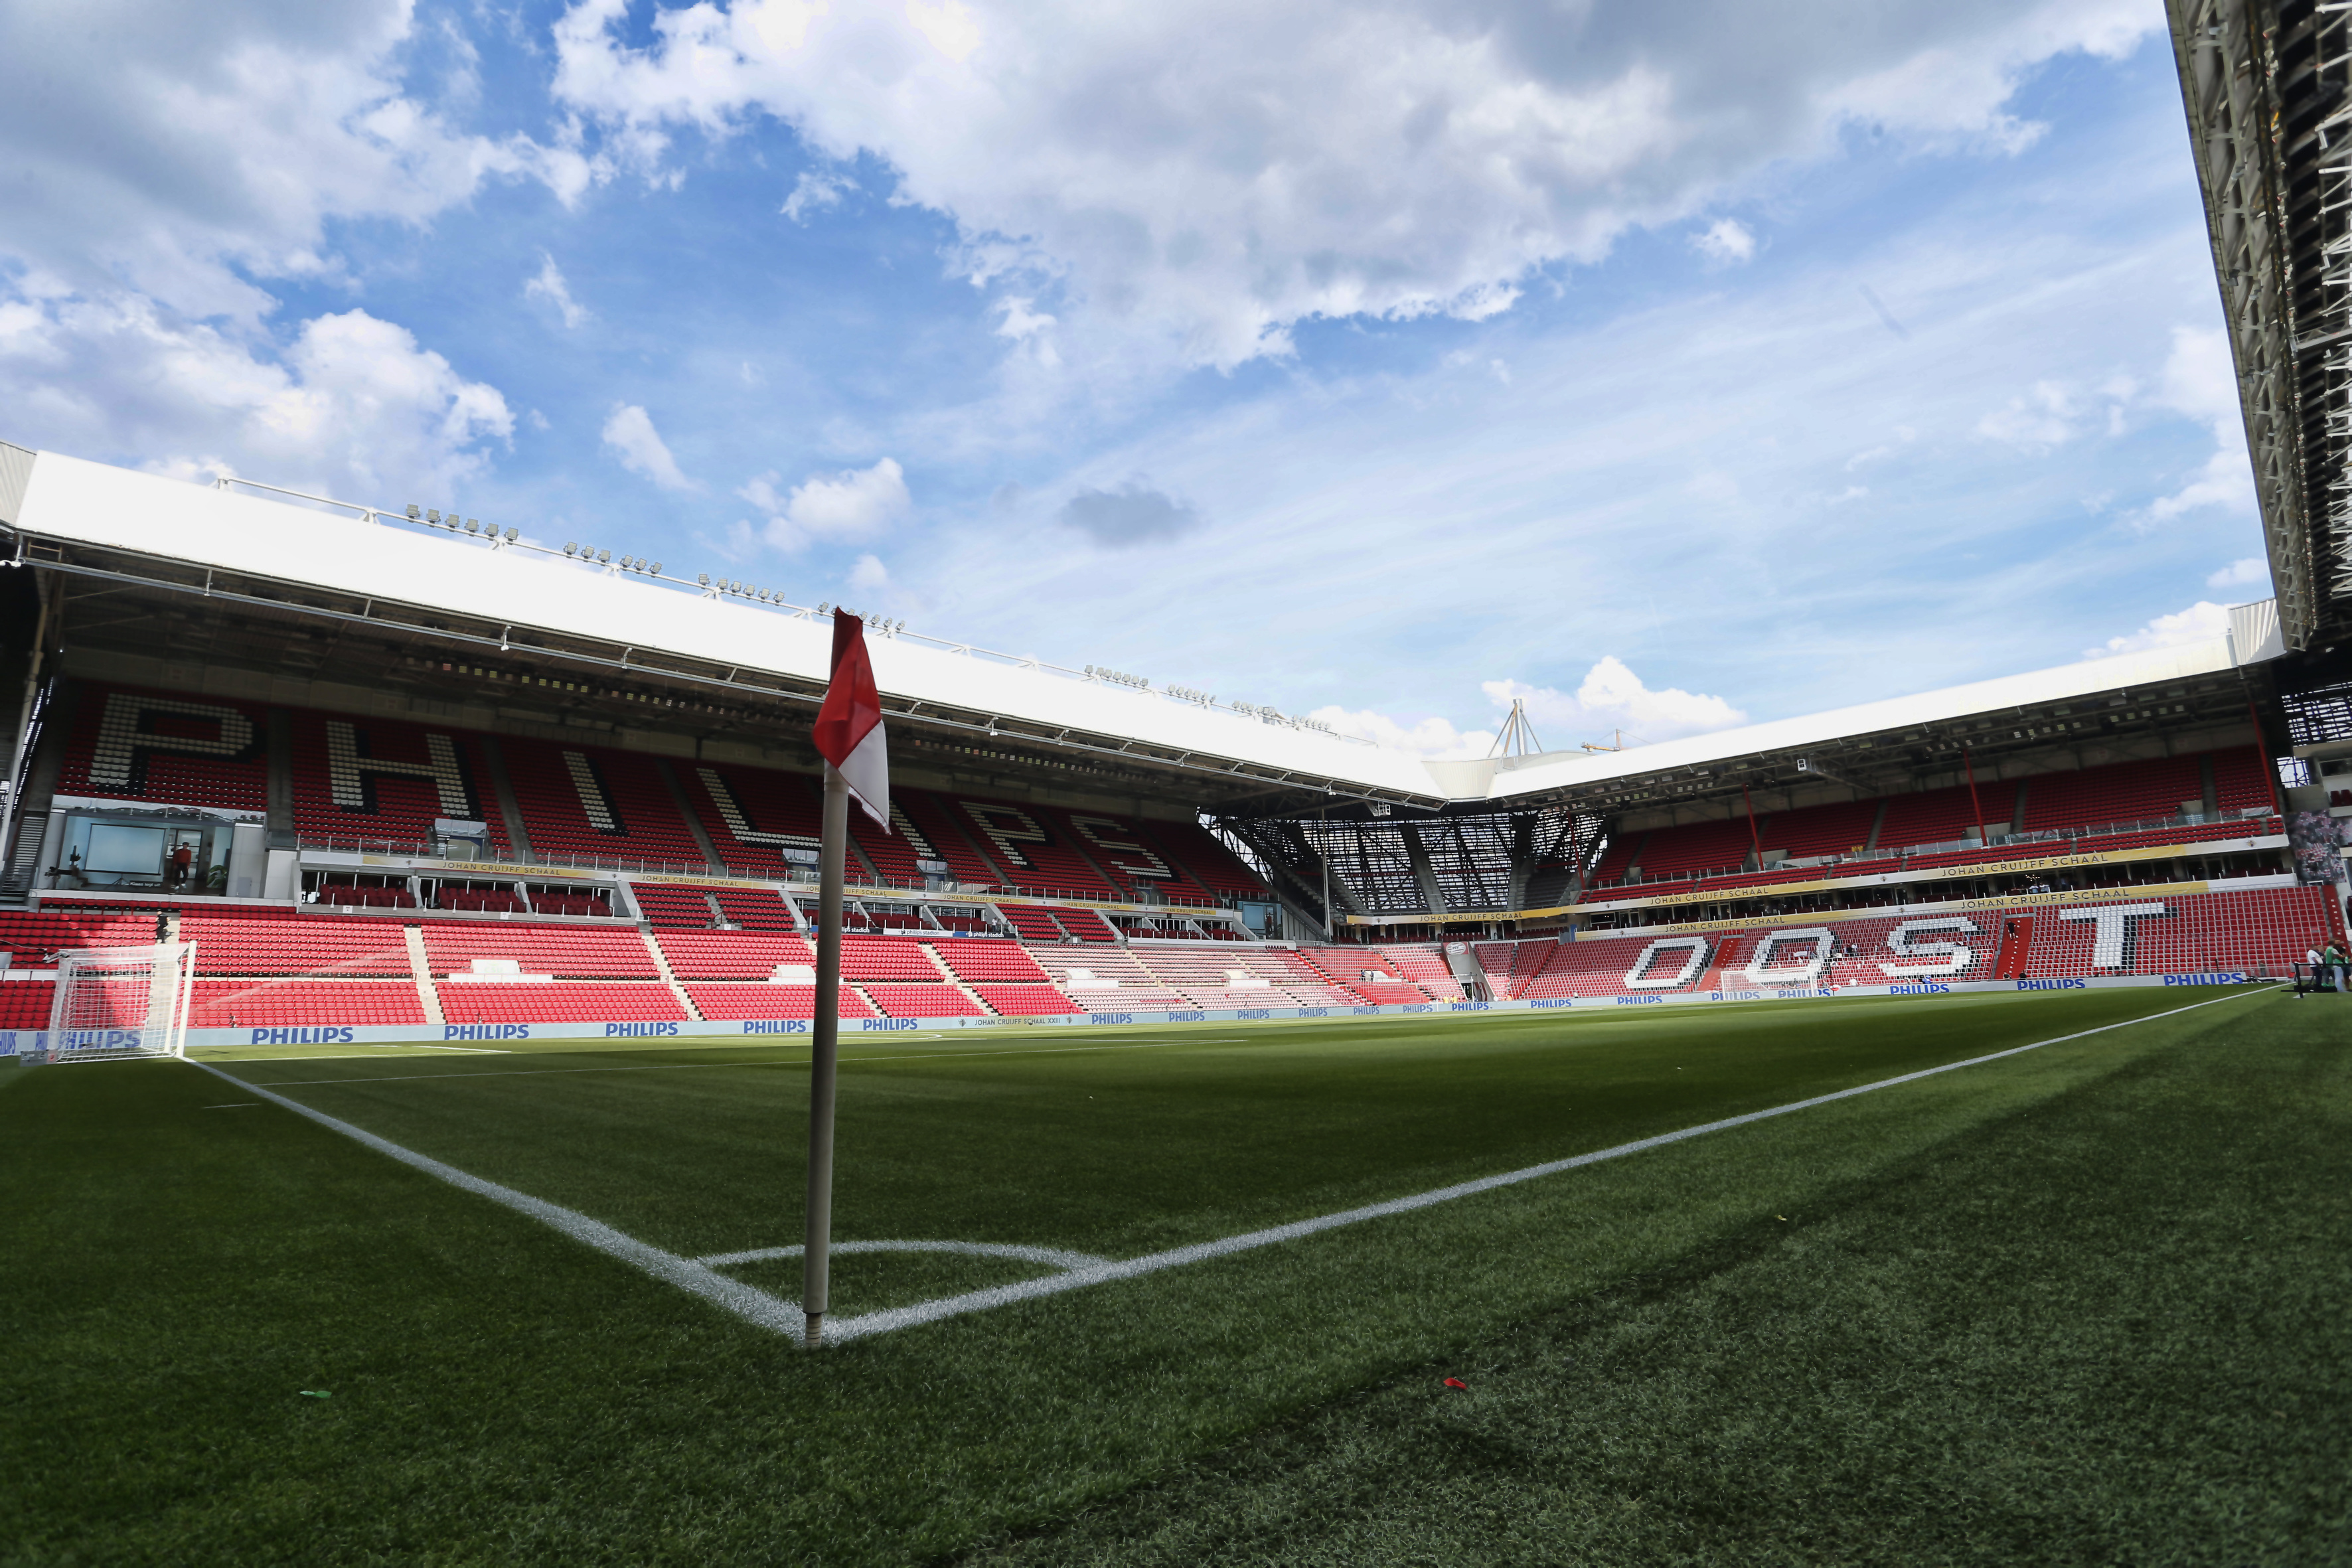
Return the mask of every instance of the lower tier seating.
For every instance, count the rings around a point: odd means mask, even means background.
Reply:
[[[706,1019],[719,1021],[814,1018],[816,990],[813,984],[688,984],[686,990]],[[877,1014],[856,992],[845,985],[838,990],[838,1016],[846,1020],[876,1017]]]
[[[986,1016],[984,1010],[951,984],[867,983],[859,987],[883,1015],[889,1017],[932,1018]]]
[[[436,989],[446,1020],[451,1024],[684,1021],[688,1016],[673,992],[664,984],[572,983],[509,984],[444,982]]]
[[[45,980],[0,982],[0,1029],[40,1030],[48,1025],[54,993],[54,983]]]
[[[341,1025],[388,1026],[424,1025],[427,1020],[414,984],[408,981],[266,980],[198,981],[194,987],[191,1027],[215,1027]]]

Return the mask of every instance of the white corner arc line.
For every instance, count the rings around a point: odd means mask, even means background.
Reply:
[[[1067,1270],[1108,1266],[1112,1260],[1098,1256],[1041,1246],[943,1240],[867,1240],[831,1242],[829,1249],[833,1255],[872,1253],[938,1253],[1015,1259]],[[700,1257],[691,1261],[713,1268],[797,1258],[804,1253],[804,1245],[797,1244]]]
[[[1339,1227],[1424,1208],[1659,1147],[2099,1034],[2276,990],[2265,987],[2074,1033],[1580,1154],[1376,1204],[1133,1258],[899,1308],[888,1309],[837,1320],[827,1325],[827,1343],[834,1343],[1266,1247]]]
[[[754,1324],[797,1338],[805,1334],[805,1318],[798,1306],[721,1275],[704,1265],[656,1248],[588,1216],[474,1175],[388,1141],[354,1125],[238,1079],[202,1061],[190,1061],[198,1068],[428,1175],[539,1220],[572,1238],[707,1300]]]

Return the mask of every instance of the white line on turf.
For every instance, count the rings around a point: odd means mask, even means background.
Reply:
[[[431,1176],[534,1218],[578,1241],[709,1301],[757,1325],[798,1338],[805,1333],[805,1320],[799,1307],[724,1276],[703,1265],[655,1247],[588,1216],[475,1176],[203,1063],[194,1062],[200,1068]]]
[[[1037,1263],[1066,1270],[1108,1265],[1111,1260],[1097,1256],[1058,1248],[1013,1244],[927,1240],[834,1241],[828,1249],[834,1254],[880,1253],[942,1253],[1014,1259]],[[778,1260],[803,1256],[804,1246],[793,1245],[707,1256],[692,1260],[716,1268],[753,1262]]]
[[[270,1080],[278,1088],[370,1082],[402,1082],[425,1080],[457,1080],[518,1076],[560,1076],[583,1074],[740,1068],[807,1066],[806,1058],[796,1057],[774,1060],[713,1063],[658,1063],[566,1069],[509,1069],[465,1073],[425,1073],[305,1080]],[[913,1060],[929,1060],[1170,1048],[1178,1046],[1200,1046],[1246,1042],[1237,1039],[1179,1040],[1019,1050],[893,1054],[840,1058],[842,1065],[887,1064]],[[267,1062],[275,1058],[238,1058]],[[296,1060],[344,1059],[308,1058]]]
[[[2105,1025],[1580,1154],[1337,1213],[1119,1261],[1093,1260],[1061,1274],[837,1320],[827,1325],[827,1345],[1295,1240],[1329,1230],[1434,1205],[1911,1082],[2279,989],[2270,985]],[[498,1202],[765,1328],[800,1337],[806,1322],[798,1306],[715,1273],[711,1258],[689,1259],[652,1247],[586,1216],[458,1170],[191,1058],[192,1065],[440,1180]],[[787,1247],[715,1256],[735,1261],[789,1256],[799,1249]]]
[[[422,1044],[412,1048],[465,1054],[514,1054],[511,1050],[488,1047],[466,1047],[438,1045]]]

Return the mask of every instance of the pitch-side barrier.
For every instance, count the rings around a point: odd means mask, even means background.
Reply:
[[[1225,1025],[1256,1021],[1528,1013],[1618,1007],[2170,986],[2242,984],[2262,979],[2244,971],[1997,981],[1928,982],[1833,987],[1791,986],[1492,1001],[1202,1010],[1105,1011],[1014,1017],[874,1018],[840,1020],[844,1035],[1045,1026],[1208,1024]],[[185,1038],[190,1048],[407,1044],[428,1038],[454,1042],[545,1041],[641,1038],[761,1038],[807,1035],[812,1025],[808,1019],[472,1024],[433,1026],[360,1026],[328,1024],[188,1029]],[[39,1057],[49,1048],[47,1031],[0,1031],[0,1056]]]

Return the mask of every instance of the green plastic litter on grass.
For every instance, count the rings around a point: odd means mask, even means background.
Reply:
[[[299,1392],[302,1396],[321,1399],[327,1399],[331,1397],[331,1394],[326,1391],[318,1391],[305,1390]]]

